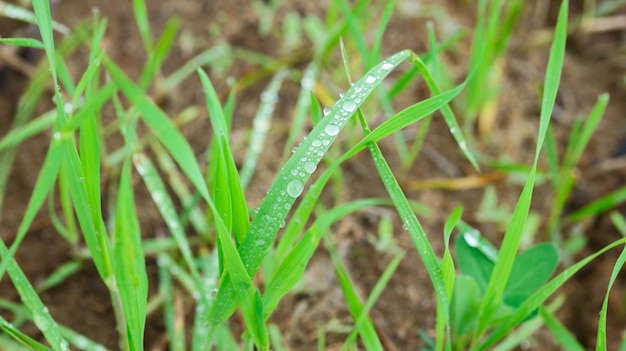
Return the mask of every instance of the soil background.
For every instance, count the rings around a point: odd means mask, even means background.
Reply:
[[[573,30],[569,37],[566,60],[552,125],[561,153],[576,115],[589,113],[600,93],[608,92],[612,99],[603,119],[581,160],[577,186],[567,209],[573,210],[624,185],[626,174],[623,159],[626,126],[624,115],[626,108],[626,27],[600,31]],[[395,241],[408,253],[370,314],[388,350],[419,350],[424,344],[417,330],[434,337],[435,305],[431,283],[409,237],[391,210],[364,212],[346,217],[332,228],[332,237],[362,295],[366,297],[393,256],[376,249],[374,239],[381,216],[395,217]],[[162,70],[166,76],[195,55],[221,41],[275,58],[287,57],[311,44],[305,41],[288,48],[281,38],[282,23],[288,13],[325,17],[327,1],[284,0],[272,22],[274,26],[268,35],[259,34],[260,15],[251,1],[180,1],[148,1],[148,11],[153,33],[160,34],[170,16],[181,18],[181,34]],[[502,84],[495,125],[478,145],[486,155],[505,155],[516,162],[530,164],[534,151],[540,105],[536,87],[542,83],[550,45],[540,39],[553,28],[558,7],[557,1],[528,1],[502,63]],[[499,243],[503,232],[495,223],[479,219],[477,213],[485,191],[484,187],[456,190],[415,188],[420,180],[477,175],[462,155],[441,118],[435,118],[422,152],[408,172],[397,172],[408,197],[429,206],[431,214],[419,216],[437,254],[443,252],[442,232],[445,219],[458,204],[465,206],[464,219],[477,228],[494,243]],[[318,325],[327,326],[327,350],[339,349],[346,335],[332,325],[350,324],[351,320],[326,250],[321,249],[310,263],[302,290],[284,299],[271,320],[283,331],[285,344],[292,350],[315,350]],[[55,320],[114,350],[118,337],[109,296],[94,267],[86,262],[81,270],[60,285],[41,294]],[[427,47],[426,22],[432,20],[441,40],[460,28],[472,29],[476,10],[465,1],[398,1],[383,42],[384,56],[406,48],[423,53]],[[107,52],[133,79],[138,77],[146,58],[133,16],[132,2],[123,0],[97,1],[53,0],[53,19],[72,27],[90,17],[95,9],[109,21],[104,43]],[[613,250],[590,264],[559,292],[568,298],[557,316],[588,350],[595,349],[597,320],[611,270],[619,252]],[[0,224],[0,234],[7,244],[13,240],[49,144],[50,134],[42,134],[21,145],[12,169]],[[48,213],[43,210],[15,256],[28,277],[35,285],[74,255],[70,247],[53,229]],[[295,79],[283,85],[264,154],[247,195],[251,206],[258,206],[279,168],[299,83]],[[387,195],[368,154],[363,152],[344,166],[344,200]],[[0,137],[8,132],[19,99],[29,77],[0,59]],[[242,89],[238,94],[233,123],[233,142],[243,142],[269,77]],[[190,78],[160,98],[159,104],[171,117],[193,104],[204,110],[203,92],[197,79]],[[618,279],[611,293],[608,318],[609,351],[617,349],[626,326],[624,299],[626,280]],[[607,218],[602,216],[585,222],[583,229],[589,244],[580,257],[593,252],[620,237]],[[152,237],[165,229],[140,180],[136,181],[143,236]],[[228,93],[226,77],[240,78],[259,70],[259,66],[237,58],[225,73],[212,69],[210,74],[222,97]],[[199,118],[181,128],[199,156],[205,150],[211,129],[207,118]],[[146,349],[166,350],[164,326],[158,311],[147,318]],[[442,59],[451,64],[457,79],[462,79],[469,55],[469,36],[455,51],[443,53]],[[521,190],[520,184],[505,180],[494,183],[500,206],[512,209]],[[549,213],[552,196],[548,184],[537,187],[531,210],[541,214]],[[524,344],[524,349],[559,350],[548,331],[542,330]],[[30,35],[34,28],[4,18],[0,20],[1,37]],[[394,102],[396,110],[425,98],[426,88],[419,84],[412,91]],[[380,145],[393,170],[401,170],[401,163],[391,139]],[[83,47],[68,62],[70,70],[77,75],[85,68],[88,51]],[[20,300],[6,274],[0,283],[0,298],[16,301]],[[156,285],[156,261],[148,259],[152,294]],[[583,1],[571,1],[571,18],[580,15]],[[40,55],[32,52],[19,52],[22,58],[35,64]],[[22,329],[40,340],[42,336],[32,324]],[[547,240],[542,220],[537,240]],[[451,22],[437,22],[437,10]],[[379,124],[385,116],[373,116],[372,124]],[[186,302],[188,316],[193,316],[191,301]],[[332,93],[339,94],[341,86],[329,86]],[[242,162],[244,148],[240,148],[236,162]],[[613,14],[626,16],[626,7]],[[413,134],[417,129],[411,126],[404,133]],[[376,4],[379,13],[383,5],[379,0]],[[576,228],[565,228],[565,234]],[[324,201],[332,201],[327,193]],[[103,183],[116,180],[104,178]]]

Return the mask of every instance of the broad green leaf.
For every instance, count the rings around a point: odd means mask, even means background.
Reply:
[[[558,252],[556,246],[551,243],[542,243],[526,250],[516,257],[511,271],[509,280],[505,289],[503,297],[505,303],[516,308],[523,300],[519,301],[520,298],[524,299],[529,296],[547,281],[554,272],[558,263]]]

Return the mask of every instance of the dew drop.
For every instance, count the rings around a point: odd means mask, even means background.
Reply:
[[[345,102],[344,102],[343,106],[342,106],[345,111],[350,112],[354,111],[355,110],[357,106],[355,102],[351,101],[347,101]]]
[[[297,197],[302,193],[303,189],[303,183],[302,181],[298,179],[293,179],[295,180],[290,181],[287,186],[287,193],[292,197]]]
[[[339,98],[343,98],[345,95],[345,93],[344,92],[340,92],[339,94]]]
[[[450,133],[453,134],[454,134],[456,130],[454,130],[456,129],[452,127],[451,129],[450,127]]]
[[[321,146],[322,145],[322,141],[318,139],[315,139],[314,141],[313,139],[312,146],[317,147]]]
[[[329,114],[331,114],[329,113],[333,110],[332,109],[331,107],[325,107],[323,110],[323,115],[325,116]]]
[[[292,153],[295,153],[297,151],[298,147],[296,146],[295,145],[292,149]]]
[[[467,147],[466,143],[465,141],[461,141],[459,144],[460,148],[462,149],[466,149]]]
[[[389,63],[384,63],[381,67],[381,69],[386,70],[388,70],[392,68],[393,66],[393,64]]]
[[[480,234],[477,230],[473,230],[464,234],[464,238],[467,244],[471,247],[478,247],[480,242]]]
[[[78,180],[78,181],[82,183],[84,181],[83,177],[79,177]]]
[[[54,132],[53,137],[56,141],[57,140],[61,139],[61,132],[57,132],[59,131],[55,132]]]
[[[370,75],[368,75],[365,80],[365,81],[367,84],[371,84],[375,82],[376,80],[376,78],[374,76]]]
[[[255,243],[259,246],[263,246],[265,243],[265,241],[260,239],[257,239]]]
[[[284,228],[286,224],[285,220],[284,222],[283,220],[280,225],[280,228]]]
[[[217,296],[218,292],[218,290],[216,289],[212,289],[209,294],[211,296],[209,297],[215,298]]]
[[[310,174],[314,172],[316,169],[316,164],[312,162],[306,162],[304,166],[305,171]]]
[[[334,136],[338,134],[339,132],[339,127],[333,124],[328,124],[324,129],[326,133],[330,136]]]
[[[322,142],[324,146],[328,146],[330,143],[331,142],[327,139],[324,139]]]

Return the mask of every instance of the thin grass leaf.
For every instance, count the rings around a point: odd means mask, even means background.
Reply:
[[[325,244],[329,252],[338,280],[343,292],[347,304],[353,319],[356,320],[361,316],[365,316],[361,319],[361,324],[358,329],[361,330],[359,334],[367,350],[383,350],[382,344],[377,334],[371,319],[366,313],[364,314],[365,309],[361,300],[356,292],[354,283],[350,278],[347,271],[340,258],[336,248],[328,236],[324,236]],[[355,345],[356,341],[354,337],[349,337],[344,345],[343,350],[349,349],[349,345]]]
[[[304,185],[348,119],[389,72],[409,55],[409,51],[401,51],[382,62],[372,70],[345,93],[344,97],[340,99],[329,114],[318,123],[285,165],[270,189],[257,214],[251,225],[250,229],[239,250],[241,258],[245,265],[247,272],[251,275],[255,274],[273,242],[282,222],[285,218],[295,200],[304,190]],[[234,307],[229,279],[225,278],[217,297],[216,308],[210,317],[213,324],[219,324],[232,314]]]
[[[467,141],[466,141],[461,129],[457,122],[453,112],[449,105],[446,104],[441,108],[441,112],[447,125],[448,125],[450,132],[458,144],[465,156],[475,169],[479,169],[478,163],[473,155],[468,148]],[[426,65],[414,52],[411,56],[412,63],[418,68],[433,95],[437,95],[441,94],[441,90],[430,73]]]
[[[391,199],[403,223],[403,228],[407,230],[424,264],[435,289],[438,305],[441,305],[441,313],[445,321],[446,331],[447,349],[450,349],[450,323],[449,300],[440,264],[428,239],[425,232],[411,208],[404,194],[377,145],[371,142],[369,149],[376,168]]]
[[[357,334],[362,334],[372,330],[368,327],[364,327],[367,323],[371,323],[369,320],[369,312],[378,299],[404,257],[404,252],[399,252],[394,257],[385,270],[370,293],[362,310],[355,320],[355,325],[354,329],[348,337],[347,340],[356,340]],[[373,335],[368,335],[362,339],[374,340],[378,339],[377,333]]]
[[[10,336],[13,339],[17,341],[21,345],[25,347],[29,350],[42,351],[50,351],[50,349],[23,333],[12,324],[8,322],[0,315],[0,328],[5,334]],[[0,343],[0,347],[1,347],[3,343]]]
[[[185,262],[197,282],[194,292],[202,289],[200,282],[200,278],[195,259],[185,233],[184,228],[180,222],[173,202],[168,194],[165,186],[152,163],[146,155],[140,152],[133,154],[133,162],[138,172],[142,178],[153,200],[172,235],[182,255]]]
[[[576,338],[552,313],[541,307],[539,310],[540,314],[544,321],[547,327],[554,336],[557,342],[562,346],[564,350],[573,351],[583,351],[585,350],[576,339]]]
[[[0,8],[0,15],[9,18],[21,21],[32,24],[38,25],[38,19],[34,13],[22,7],[9,3],[4,2]],[[52,21],[51,28],[65,35],[70,34],[70,29],[64,25],[54,21]]]
[[[626,186],[614,191],[596,200],[580,209],[573,212],[564,219],[564,223],[572,223],[580,221],[586,218],[593,217],[610,210],[611,209],[626,201]]]
[[[77,259],[73,259],[58,267],[41,282],[37,286],[37,291],[41,293],[62,283],[67,279],[79,271],[82,267],[82,261]]]
[[[61,139],[62,146],[64,155],[63,166],[68,175],[70,192],[76,214],[86,242],[95,265],[103,281],[109,286],[113,282],[109,279],[113,276],[113,267],[114,263],[111,259],[111,245],[106,231],[101,231],[104,226],[100,212],[94,219],[94,213],[89,206],[90,201],[88,193],[83,184],[84,176],[81,167],[81,162],[71,136],[64,137],[59,131],[55,136]]]
[[[564,57],[565,45],[567,34],[568,1],[563,1],[560,9],[555,36],[551,50],[546,73],[544,95],[542,101],[538,138],[533,165],[529,177],[520,197],[504,237],[503,243],[480,309],[478,321],[475,331],[472,346],[476,345],[488,326],[494,313],[499,305],[508,280],[528,216],[535,180],[537,165],[541,149],[550,120],[558,88]]]
[[[457,206],[453,211],[444,224],[444,242],[445,248],[441,268],[447,295],[452,299],[455,279],[455,273],[454,264],[449,247],[449,243],[452,231],[461,218],[463,211],[463,206]],[[446,326],[444,311],[439,303],[437,306],[437,317],[436,328],[437,332],[436,345],[436,350],[443,350],[444,345]]]
[[[16,46],[23,47],[42,49],[44,49],[44,46],[42,42],[36,39],[32,38],[0,38],[0,43]]]
[[[147,306],[148,281],[143,251],[141,247],[141,234],[135,206],[131,176],[131,163],[128,159],[123,166],[120,179],[117,205],[112,257],[115,261],[115,276],[120,295],[126,321],[130,350],[138,351],[144,350],[143,343]]]
[[[193,73],[199,68],[213,62],[220,57],[229,56],[230,48],[226,42],[219,42],[212,47],[206,50],[194,57],[166,78],[163,81],[160,85],[160,89],[164,91],[172,91],[177,86],[186,78]]]
[[[46,130],[49,130],[53,125],[56,119],[56,111],[54,110],[45,113],[29,122],[29,123],[13,129],[0,140],[0,151],[20,144],[29,138]]]
[[[520,324],[525,318],[538,308],[559,288],[582,268],[600,255],[615,247],[626,244],[626,237],[608,245],[583,259],[566,269],[536,291],[518,307],[514,311],[508,318],[497,326],[494,331],[489,334],[474,350],[480,351],[485,350],[493,345],[509,333],[514,328]]]
[[[272,115],[276,104],[278,101],[278,92],[288,71],[280,71],[274,77],[266,89],[261,96],[261,103],[253,120],[253,124],[252,131],[248,145],[248,149],[245,156],[240,174],[240,179],[243,189],[246,189],[256,168],[257,162],[263,149],[263,145],[270,127]]]
[[[169,54],[180,26],[180,20],[176,17],[170,17],[167,22],[160,38],[153,50],[148,51],[149,55],[150,55],[148,61],[145,65],[139,79],[139,87],[146,90],[152,80],[157,74],[165,57]],[[133,1],[136,3],[139,1]]]
[[[227,228],[233,231],[237,244],[240,245],[248,231],[250,225],[248,217],[248,210],[243,190],[245,186],[240,179],[229,144],[229,128],[217,94],[207,75],[203,71],[198,70],[205,93],[206,101],[214,131],[214,136],[219,154],[216,162],[220,163],[216,173],[216,177],[223,182],[220,191],[215,191],[216,200],[215,202],[222,215],[223,220],[230,219],[227,223]],[[217,201],[217,196],[222,196],[223,204]],[[227,216],[223,215],[227,212]]]
[[[47,154],[36,182],[29,202],[12,245],[7,256],[3,254],[2,262],[0,262],[0,279],[10,263],[13,262],[13,256],[26,235],[31,225],[43,203],[46,197],[53,187],[60,167],[62,156],[61,150],[57,141],[53,141]]]
[[[301,132],[304,128],[306,118],[311,106],[311,98],[316,81],[316,77],[319,70],[319,63],[313,61],[305,69],[300,82],[301,87],[294,111],[293,117],[285,145],[285,149],[283,155],[283,163],[287,159],[297,140]]]
[[[133,0],[133,11],[135,19],[144,47],[145,51],[149,54],[153,53],[154,47],[150,25],[148,19],[147,7],[144,0]]]
[[[169,350],[176,351],[185,351],[185,336],[184,319],[177,316],[176,309],[176,299],[169,268],[164,265],[160,264],[158,265],[159,287],[159,293],[164,297],[163,306],[163,320],[169,341]],[[165,260],[166,253],[160,253],[157,258],[158,262]]]
[[[599,317],[597,337],[596,342],[596,351],[607,351],[607,338],[606,334],[607,314],[609,301],[609,297],[610,291],[618,275],[626,262],[626,247],[624,247],[613,268],[603,303],[600,313]]]
[[[27,308],[31,314],[33,322],[42,333],[51,346],[54,351],[65,351],[69,350],[68,344],[61,334],[59,327],[55,320],[51,316],[47,308],[43,303],[35,290],[19,266],[10,253],[3,240],[0,239],[0,257],[5,265],[13,284],[19,295],[23,303]]]

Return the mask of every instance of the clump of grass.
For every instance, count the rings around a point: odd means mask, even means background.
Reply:
[[[56,229],[78,251],[81,239],[109,292],[116,317],[120,350],[143,350],[146,317],[160,304],[171,350],[244,349],[280,349],[281,332],[267,322],[283,298],[299,283],[310,259],[323,242],[328,251],[354,322],[344,342],[345,349],[356,349],[359,341],[370,351],[384,348],[369,313],[405,255],[381,228],[381,236],[394,256],[365,301],[361,299],[327,231],[332,225],[352,212],[379,206],[393,206],[430,276],[437,302],[436,337],[429,347],[434,350],[485,350],[496,345],[502,349],[518,343],[544,323],[564,347],[571,350],[582,348],[553,314],[560,301],[545,305],[546,300],[582,267],[607,250],[626,243],[626,238],[616,241],[549,279],[557,264],[561,242],[556,234],[552,243],[539,244],[517,255],[527,221],[543,143],[548,138],[548,159],[557,196],[549,224],[554,234],[562,223],[559,215],[573,184],[570,175],[601,116],[608,99],[604,94],[586,124],[576,124],[564,162],[558,163],[548,130],[563,64],[567,31],[568,1],[561,5],[546,73],[534,160],[499,250],[482,238],[479,232],[462,221],[462,207],[458,207],[445,223],[443,257],[436,253],[427,234],[377,143],[393,135],[405,165],[412,163],[419,151],[420,141],[407,148],[401,132],[408,126],[422,120],[422,138],[434,113],[440,111],[462,153],[477,170],[480,166],[469,142],[471,119],[459,124],[449,104],[467,88],[481,86],[492,74],[488,64],[502,54],[521,5],[519,1],[508,6],[506,32],[495,31],[502,2],[479,1],[479,19],[474,37],[472,57],[465,81],[449,89],[441,89],[439,53],[447,45],[438,44],[431,26],[429,53],[421,56],[407,49],[382,59],[383,34],[393,12],[393,1],[383,9],[371,46],[365,40],[363,15],[370,3],[362,0],[352,9],[346,1],[331,2],[328,26],[311,19],[306,30],[317,35],[309,68],[297,74],[302,84],[286,149],[291,151],[310,112],[313,128],[287,158],[251,221],[245,191],[253,176],[282,82],[295,74],[287,61],[271,61],[272,81],[262,96],[242,170],[237,170],[230,133],[237,85],[223,105],[207,73],[201,68],[222,52],[237,53],[236,48],[215,46],[169,76],[159,80],[160,67],[175,41],[180,21],[171,18],[157,41],[152,37],[144,1],[133,0],[135,17],[149,59],[136,83],[100,47],[107,21],[96,16],[63,41],[69,48],[84,43],[90,48],[89,66],[75,83],[63,59],[68,52],[55,45],[49,2],[33,0],[34,15],[43,40],[13,38],[5,43],[44,49],[54,89],[55,109],[33,119],[34,109],[49,78],[45,65],[32,81],[13,129],[0,142],[0,149],[10,165],[17,146],[46,129],[52,133],[50,146],[14,242],[9,248],[0,240],[0,277],[7,271],[23,303],[1,302],[17,316],[12,324],[0,317],[0,329],[10,338],[0,337],[0,346],[41,350],[106,349],[87,338],[58,324],[13,258],[40,208],[48,198],[53,212],[56,184],[64,218],[53,217]],[[208,161],[199,161],[178,126],[154,103],[147,92],[152,83],[166,93],[195,71],[202,86],[213,133],[207,148]],[[341,165],[367,148],[389,198],[371,198],[339,203],[326,210],[318,199],[332,177],[341,180]],[[350,88],[324,113],[314,93],[323,63],[339,43]],[[142,238],[132,178],[137,171],[171,234],[171,238]],[[396,112],[390,102],[420,75],[433,95]],[[114,168],[118,178],[110,218],[103,212],[100,182],[103,166]],[[173,284],[179,284],[195,300],[195,316],[191,330],[179,320],[177,302],[182,297]],[[147,254],[158,256],[158,295],[148,300]],[[46,280],[45,288],[58,283],[81,268],[79,257],[62,266]],[[618,191],[607,205],[606,199],[569,216],[574,221],[588,213],[611,207],[623,191]],[[20,331],[20,324],[31,319],[44,335],[47,346]],[[124,147],[111,153],[106,148],[106,136],[111,127],[123,136]],[[241,312],[245,331],[239,340],[228,327],[228,321],[238,308]],[[372,129],[367,121],[371,105],[375,105],[389,115],[383,123]],[[362,61],[362,74],[354,81],[348,47],[355,47]],[[411,68],[388,89],[381,83],[405,61]],[[598,331],[598,350],[605,349],[607,293]],[[336,156],[329,151],[344,128],[353,136]],[[117,121],[105,126],[100,114],[105,103],[113,105]],[[470,91],[467,113],[472,117],[485,103]],[[609,290],[626,257],[622,252],[611,278]],[[543,264],[543,275],[531,274],[528,265]],[[138,123],[149,126],[150,135],[138,136]],[[624,233],[624,218],[614,213],[615,225]],[[310,179],[322,161],[327,165],[314,181]],[[455,230],[459,233],[454,243],[456,263],[449,243]],[[184,229],[188,222],[198,235],[190,236]],[[263,267],[263,290],[255,278]],[[103,71],[111,78],[105,84],[99,80]],[[275,11],[274,5],[263,7],[263,11]],[[8,170],[1,171],[2,180],[8,178]],[[325,347],[321,331],[319,348]],[[180,214],[175,204],[185,207]],[[187,111],[192,118],[198,111]]]

